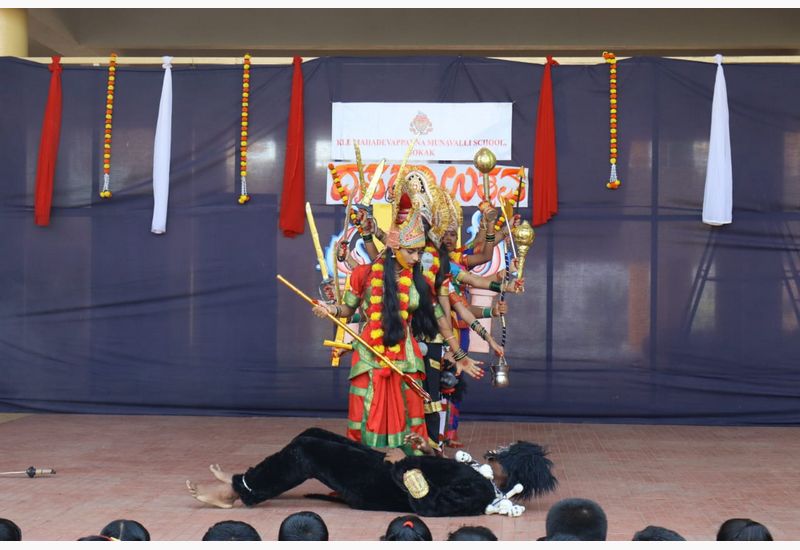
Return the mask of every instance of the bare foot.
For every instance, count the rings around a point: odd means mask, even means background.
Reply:
[[[238,494],[235,492],[230,484],[219,483],[207,484],[196,484],[187,479],[186,485],[191,495],[199,501],[216,507],[228,509],[233,507],[234,502],[238,499]]]
[[[214,477],[220,481],[232,485],[232,480],[233,474],[231,474],[222,470],[219,464],[211,464],[209,468]]]

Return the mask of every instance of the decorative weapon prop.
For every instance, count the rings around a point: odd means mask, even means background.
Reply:
[[[326,285],[330,285],[333,281],[330,279],[324,255],[320,244],[319,237],[310,203],[306,202],[305,209],[308,224],[320,269],[322,278],[322,282],[319,289],[321,298],[326,302],[332,302],[324,293],[323,290]]]
[[[51,475],[55,475],[56,473],[55,469],[43,468],[35,468],[34,466],[30,466],[30,467],[23,471],[18,471],[0,472],[0,476],[13,476],[26,474],[29,478],[33,478],[39,476]]]
[[[496,165],[496,158],[493,152],[485,147],[478,150],[473,160],[475,166],[483,175],[483,184],[484,200],[491,204],[490,187],[489,175]]]
[[[417,141],[418,137],[415,137],[409,145],[402,160],[401,164],[394,182],[391,188],[387,190],[386,197],[387,202],[392,203],[394,200],[395,189],[403,179],[406,166],[414,147]]]

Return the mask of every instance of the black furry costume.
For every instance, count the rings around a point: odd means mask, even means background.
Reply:
[[[496,496],[494,484],[468,465],[440,457],[426,456],[407,457],[393,464],[384,461],[384,453],[320,428],[310,428],[299,435],[280,451],[268,457],[245,473],[233,476],[233,487],[245,505],[253,505],[277,496],[297,486],[308,479],[317,479],[337,493],[340,500],[357,509],[413,513],[422,516],[458,516],[481,515]],[[415,468],[421,471],[429,486],[429,493],[421,498],[412,498],[403,482],[403,473]],[[549,472],[550,463],[539,446],[535,446],[540,452],[536,458],[530,457],[537,466],[537,474],[543,468],[546,472],[544,485],[525,487],[527,492],[538,494],[554,489],[556,481]],[[512,473],[507,471],[511,482],[519,481]]]

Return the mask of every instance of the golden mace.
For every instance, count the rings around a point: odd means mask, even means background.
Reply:
[[[364,346],[386,365],[402,377],[406,384],[427,403],[431,402],[431,396],[409,375],[401,370],[389,359],[384,355],[378,352],[369,344],[356,332],[344,323],[329,313],[326,313],[326,317],[353,337]],[[282,275],[278,274],[277,279],[292,290],[307,302],[313,306],[319,305],[316,301],[312,299],[283,277]]]
[[[491,204],[489,173],[496,167],[496,158],[493,152],[489,149],[484,147],[478,150],[474,157],[473,161],[475,166],[483,175],[483,182],[484,200]]]
[[[526,219],[519,226],[512,228],[512,237],[516,246],[519,260],[518,271],[517,278],[522,279],[523,277],[523,272],[526,256],[535,239],[535,232],[533,228]]]
[[[525,258],[535,238],[535,233],[533,229],[527,221],[523,221],[520,225],[512,229],[511,232],[513,241],[516,245],[519,261],[517,277],[523,279],[523,273]],[[510,384],[509,375],[510,367],[506,361],[505,356],[501,356],[498,364],[491,367],[493,376],[492,381],[493,386],[500,388],[506,387]],[[510,269],[509,265],[506,269]]]

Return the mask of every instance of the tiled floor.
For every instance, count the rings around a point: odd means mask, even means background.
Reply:
[[[376,540],[395,513],[357,512],[339,504],[303,499],[305,493],[326,491],[320,483],[311,481],[285,495],[254,508],[212,509],[195,502],[185,490],[184,479],[210,480],[207,465],[215,461],[237,472],[275,451],[300,431],[314,425],[341,432],[345,422],[338,419],[48,415],[27,415],[0,424],[0,471],[21,470],[31,466],[56,468],[57,474],[48,478],[0,477],[0,517],[9,517],[19,524],[26,540],[71,540],[96,532],[114,518],[132,518],[141,521],[157,540],[199,540],[209,525],[227,519],[247,521],[257,528],[265,540],[275,539],[280,521],[289,513],[308,509],[317,511],[326,520],[333,540]],[[532,540],[544,534],[544,519],[549,506],[563,498],[580,496],[598,501],[608,514],[610,540],[629,540],[634,532],[651,523],[675,529],[690,540],[711,540],[722,520],[732,517],[750,517],[767,525],[777,540],[800,539],[797,505],[800,501],[800,428],[710,427],[463,422],[460,436],[474,453],[521,438],[548,446],[561,486],[556,493],[531,503],[523,517],[514,519],[492,516],[426,519],[436,540],[465,523],[489,526],[501,540]]]

